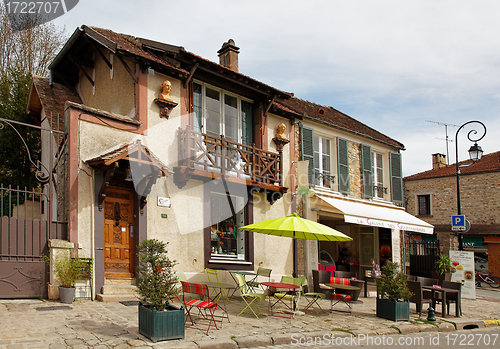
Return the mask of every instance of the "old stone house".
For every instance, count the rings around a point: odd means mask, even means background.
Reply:
[[[460,193],[462,213],[471,223],[471,229],[464,234],[464,250],[475,252],[477,257],[488,257],[488,264],[489,272],[500,276],[500,152],[484,155],[477,163],[470,160],[459,162],[460,174]],[[431,237],[423,237],[424,240],[429,238],[438,239],[441,247],[441,252],[447,254],[449,250],[458,250],[458,244],[457,233],[451,232],[451,216],[457,214],[457,199],[456,164],[446,165],[445,155],[440,154],[433,154],[433,169],[415,174],[404,178],[405,190],[405,196],[408,212],[435,226],[435,234]],[[475,264],[478,268],[485,263]],[[413,238],[422,239],[418,234]]]
[[[341,268],[357,272],[360,278],[364,278],[364,271],[372,268],[372,260],[381,265],[387,260],[401,262],[401,242],[400,235],[403,230],[432,234],[433,229],[431,225],[405,212],[403,205],[401,150],[405,150],[403,144],[335,109],[293,97],[283,102],[290,108],[304,115],[303,120],[298,122],[298,158],[309,161],[308,175],[305,185],[308,189],[308,194],[298,195],[303,217],[322,223],[340,231],[354,239],[350,242],[329,242],[299,241],[300,260],[298,269],[300,273],[320,267],[330,267]]]

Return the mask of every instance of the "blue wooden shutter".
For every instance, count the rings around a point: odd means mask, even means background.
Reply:
[[[372,162],[371,147],[366,145],[361,144],[361,152],[362,174],[363,196],[365,198],[373,198],[373,189],[372,166]]]
[[[309,160],[308,169],[308,181],[310,186],[314,186],[315,181],[314,174],[314,146],[313,141],[314,139],[313,130],[308,128],[304,127],[302,131],[302,158],[304,161]]]
[[[338,178],[339,192],[345,194],[349,194],[349,169],[348,146],[348,141],[344,139],[337,138],[337,148],[338,170]]]
[[[401,154],[397,153],[390,153],[390,159],[391,181],[391,197],[393,202],[398,203],[403,203],[403,194],[402,175],[402,171]]]

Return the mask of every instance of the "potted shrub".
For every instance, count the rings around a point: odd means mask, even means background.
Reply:
[[[177,296],[177,279],[173,271],[176,262],[167,257],[167,243],[154,239],[143,239],[138,248],[139,264],[137,268],[138,272],[136,280],[139,300],[138,310],[139,316],[139,333],[145,336],[154,342],[163,340],[178,339],[184,338],[184,307],[179,308],[172,305],[169,301]]]
[[[76,281],[83,279],[86,274],[87,261],[77,257],[72,257],[69,255],[55,257],[51,260],[48,256],[43,257],[49,265],[51,264],[61,284],[59,287],[59,295],[62,303],[70,304],[73,302],[75,295],[75,287]]]
[[[436,261],[434,266],[436,275],[432,275],[437,278],[442,282],[444,280],[450,281],[451,277],[451,271],[452,265],[450,257],[442,253]]]
[[[377,290],[376,315],[379,317],[395,321],[409,321],[409,309],[410,309],[408,300],[412,295],[407,286],[407,276],[400,268],[398,264],[388,260],[381,270],[381,276],[376,280]]]

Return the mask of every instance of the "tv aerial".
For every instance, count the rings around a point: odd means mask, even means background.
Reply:
[[[425,120],[428,122],[435,123],[439,125],[444,125],[445,127],[445,136],[446,138],[444,139],[446,143],[446,155],[447,165],[449,165],[449,151],[448,146],[449,142],[453,142],[453,140],[449,140],[448,133],[448,126],[461,127],[458,125],[453,124],[449,123],[446,123],[428,120]]]

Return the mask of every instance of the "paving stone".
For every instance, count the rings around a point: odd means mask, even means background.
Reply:
[[[145,346],[146,344],[147,343],[142,340],[135,339],[133,340],[129,340],[128,339],[127,344],[133,347],[136,347]]]
[[[374,331],[379,335],[388,335],[399,334],[399,332],[397,329],[391,327],[387,328],[381,328]]]
[[[171,341],[163,341],[155,343],[153,347],[156,349],[198,349],[199,347],[195,342],[189,341],[178,341],[175,340]]]
[[[273,344],[273,342],[272,337],[267,336],[263,335],[253,335],[255,336],[237,337],[233,339],[236,343],[237,343],[239,348],[252,348],[262,346],[269,346]]]
[[[451,323],[445,322],[443,322],[439,324],[439,331],[445,332],[454,331],[456,330],[455,325]]]
[[[230,339],[214,339],[212,340],[207,340],[195,341],[195,342],[199,347],[201,349],[233,349],[238,348],[238,346],[236,342]]]

